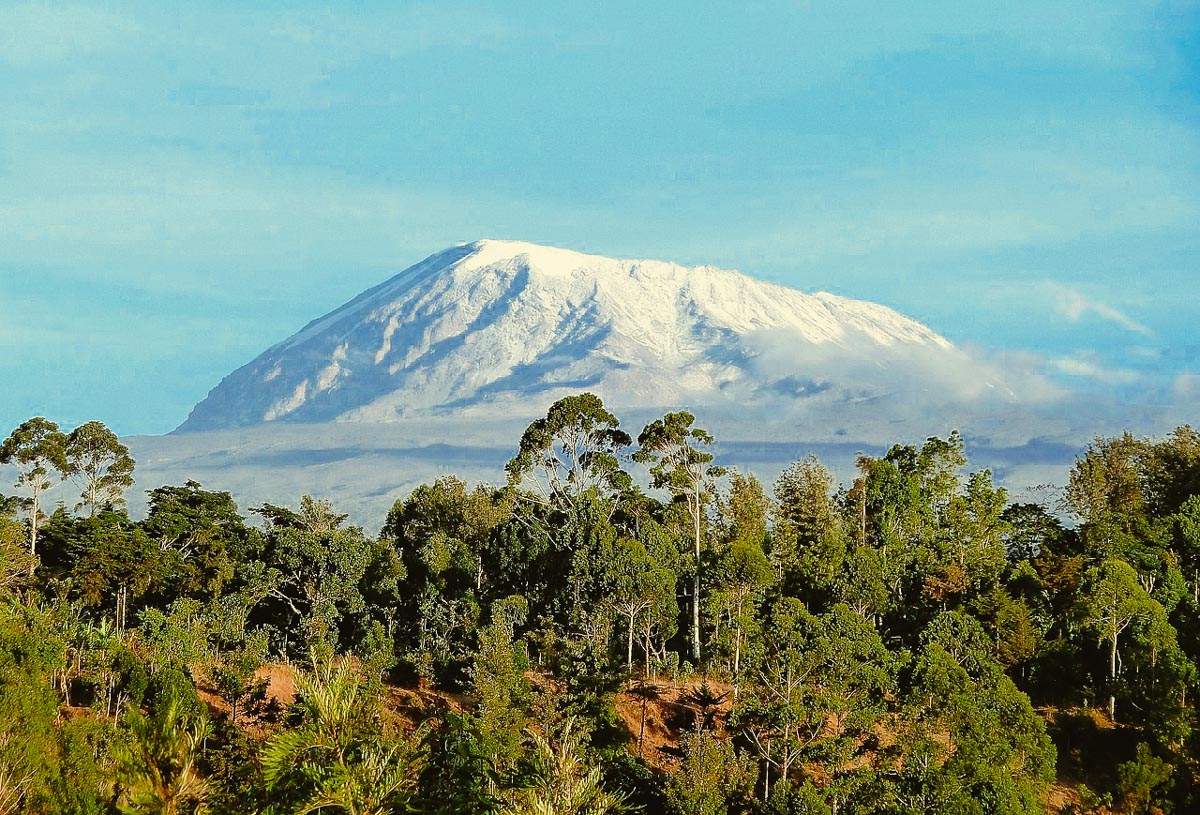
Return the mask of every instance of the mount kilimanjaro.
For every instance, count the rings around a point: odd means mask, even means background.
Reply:
[[[947,371],[968,372],[974,388],[995,388],[998,382],[967,364],[962,352],[932,330],[883,306],[824,293],[809,294],[710,266],[691,267],[653,260],[619,260],[520,242],[483,240],[439,252],[318,319],[225,378],[193,411],[178,431],[226,429],[275,422],[391,422],[428,416],[536,414],[557,397],[586,389],[598,392],[609,406],[648,409],[683,405],[741,417],[756,407],[792,413],[798,404],[832,407],[867,402],[907,390],[928,392]]]
[[[885,307],[824,293],[807,294],[730,271],[648,260],[617,260],[520,242],[484,240],[440,251],[313,322],[222,380],[173,434],[127,439],[138,463],[136,497],[144,488],[196,479],[208,488],[229,490],[243,507],[298,499],[304,492],[329,499],[358,522],[377,529],[394,500],[449,471],[469,481],[500,483],[524,427],[561,396],[587,390],[597,393],[631,433],[668,410],[688,409],[717,438],[717,459],[770,481],[790,462],[815,452],[842,482],[854,477],[857,453],[882,454],[893,442],[915,442],[959,428],[968,438],[974,466],[988,466],[1012,488],[1061,480],[1083,437],[1054,387],[1016,356],[994,362]]]

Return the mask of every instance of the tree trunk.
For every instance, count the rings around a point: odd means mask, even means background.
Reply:
[[[1111,719],[1115,722],[1115,682],[1117,674],[1117,646],[1118,638],[1115,632],[1111,640],[1110,657],[1110,680],[1114,686],[1110,691],[1108,710]]]
[[[87,503],[89,507],[89,517],[94,517],[99,498],[98,477],[98,473],[92,473],[88,479],[87,494]]]
[[[30,549],[31,561],[29,567],[29,575],[33,577],[36,567],[36,548],[38,533],[38,525],[40,510],[40,489],[35,485],[31,487],[32,495],[30,513]]]
[[[645,679],[649,679],[650,675],[651,651],[651,625],[648,623],[644,631],[644,642],[645,662],[644,675]]]
[[[631,613],[629,616],[629,620],[627,646],[627,675],[631,680],[632,676],[632,662],[634,638],[635,615]]]
[[[638,740],[638,757],[642,759],[644,748],[644,740],[647,712],[648,696],[643,692],[642,698],[640,730]]]
[[[693,508],[695,571],[693,588],[692,609],[693,614],[692,625],[692,653],[695,666],[699,670],[701,657],[700,613],[701,565],[701,511],[700,496],[697,492],[694,498],[695,503]]]
[[[866,541],[866,486],[864,481],[862,489],[862,497],[860,505],[860,545],[865,547]]]
[[[740,675],[741,631],[740,621],[736,628],[735,637],[735,645],[733,671],[733,687],[734,699],[737,700],[739,695]]]

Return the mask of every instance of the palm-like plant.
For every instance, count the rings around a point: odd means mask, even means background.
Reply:
[[[205,811],[204,803],[208,791],[206,782],[197,769],[196,761],[203,743],[209,732],[209,723],[205,717],[184,715],[178,698],[171,697],[151,718],[134,711],[128,716],[127,723],[132,740],[115,745],[116,769],[119,788],[118,809],[130,815],[199,815]]]
[[[34,771],[11,760],[6,750],[14,740],[10,733],[3,732],[0,736],[0,815],[15,815],[22,810],[25,799],[34,781]]]
[[[530,784],[513,792],[511,804],[505,809],[505,815],[605,815],[623,812],[625,799],[604,789],[601,782],[601,768],[586,763],[580,737],[568,723],[556,744],[537,732],[529,731],[533,749]]]
[[[279,810],[299,815],[330,809],[353,815],[383,815],[404,810],[415,786],[417,757],[407,745],[390,741],[379,732],[372,717],[365,713],[366,707],[361,678],[345,660],[317,668],[313,675],[301,678],[298,694],[305,713],[305,723],[272,739],[260,755],[267,785],[278,794],[298,793],[298,804],[279,806]]]

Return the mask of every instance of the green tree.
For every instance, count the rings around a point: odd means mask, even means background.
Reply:
[[[493,762],[491,753],[478,733],[471,727],[472,721],[465,717],[451,712],[444,715],[426,733],[420,750],[424,758],[418,784],[418,793],[413,805],[414,810],[425,815],[491,815],[499,811],[502,803],[498,795],[501,780]]]
[[[1173,527],[1173,540],[1172,547],[1182,572],[1187,582],[1193,605],[1200,605],[1200,492],[1183,501],[1178,511],[1170,516]]]
[[[622,537],[607,542],[600,553],[605,604],[622,617],[626,624],[626,674],[632,676],[635,636],[652,628],[653,624],[647,625],[645,621],[659,616],[664,606],[673,605],[676,581],[675,572],[657,563],[641,542]],[[650,643],[644,639],[642,643],[646,661],[645,670],[649,672]]]
[[[528,605],[523,597],[515,596],[493,604],[491,623],[480,632],[479,643],[471,673],[473,688],[477,701],[475,714],[476,730],[496,766],[502,770],[510,770],[520,752],[520,736],[527,724],[525,709],[529,703],[530,685],[524,674],[528,666],[528,661],[516,636],[516,627],[524,623]]]
[[[1044,812],[1043,795],[1054,777],[1055,750],[1029,700],[990,657],[991,640],[976,620],[958,611],[939,614],[923,635],[924,644],[912,664],[905,714],[908,723],[900,734],[899,765],[888,780],[901,811],[1007,813],[1030,815]]]
[[[267,631],[261,630],[243,637],[234,649],[226,649],[207,665],[208,676],[215,690],[231,706],[230,723],[236,726],[239,712],[263,703],[267,687],[267,680],[260,678],[257,672],[265,662],[268,650]]]
[[[1175,512],[1192,496],[1200,494],[1200,431],[1186,425],[1177,428],[1165,438],[1152,443],[1143,461],[1148,507],[1155,516],[1166,516]]]
[[[75,594],[90,608],[111,613],[118,635],[126,630],[130,619],[131,599],[142,597],[164,582],[164,554],[147,535],[143,527],[130,521],[124,514],[103,511],[92,517],[72,518],[64,512],[55,514],[46,527],[46,549],[66,550],[68,562],[73,562],[69,575]]]
[[[757,631],[757,606],[773,582],[774,574],[769,561],[759,544],[746,542],[735,542],[724,550],[717,559],[713,571],[713,595],[718,626],[723,621],[732,635],[729,669],[737,692],[742,671],[743,656],[749,644],[749,636]]]
[[[701,658],[701,630],[700,621],[704,508],[713,495],[714,480],[724,473],[724,469],[713,465],[713,455],[707,449],[714,441],[710,433],[692,426],[696,418],[691,413],[681,411],[667,414],[645,426],[638,438],[639,449],[632,455],[635,461],[650,465],[653,487],[667,489],[675,499],[684,502],[692,525],[693,561],[691,648],[692,657],[698,665]]]
[[[1165,761],[1154,755],[1148,744],[1142,742],[1137,745],[1135,759],[1121,763],[1117,768],[1118,779],[1116,792],[1121,802],[1123,810],[1134,815],[1145,815],[1153,811],[1151,806],[1154,790],[1169,781],[1173,773],[1173,768]]]
[[[857,613],[878,625],[883,615],[891,610],[891,598],[889,590],[889,580],[891,575],[886,569],[885,553],[869,545],[861,545],[853,548],[846,558],[843,573],[837,577],[834,586],[834,595],[838,601],[846,604]]]
[[[45,811],[64,815],[109,815],[114,794],[113,776],[109,746],[114,739],[114,728],[109,722],[89,719],[80,719],[62,723],[57,729],[57,748],[54,756],[56,764],[50,781]]]
[[[993,486],[990,470],[970,474],[962,492],[951,497],[946,506],[941,521],[943,532],[939,534],[938,549],[941,558],[961,570],[968,590],[986,589],[995,586],[1006,563],[1005,538],[1009,530],[1004,514],[1007,498],[1006,490]]]
[[[999,663],[1008,670],[1025,663],[1033,656],[1042,640],[1042,632],[1038,629],[1033,610],[1022,600],[1012,598],[1005,590],[997,586],[993,591],[979,599],[975,606],[977,616],[988,624],[989,631],[995,640],[994,654]]]
[[[858,510],[860,549],[865,545],[875,549],[876,556],[866,561],[861,552],[854,558],[871,567],[872,582],[886,588],[887,600],[882,605],[901,618],[894,621],[901,634],[912,637],[933,612],[926,596],[942,609],[959,598],[970,582],[967,574],[952,553],[953,537],[945,531],[956,502],[962,501],[958,471],[966,462],[964,443],[956,431],[947,440],[931,437],[919,448],[909,445],[894,445],[881,460],[860,455],[858,464],[861,476],[852,494]]]
[[[1071,510],[1088,524],[1110,523],[1127,533],[1133,530],[1138,518],[1144,515],[1146,500],[1143,485],[1142,463],[1148,451],[1146,441],[1134,438],[1128,431],[1120,437],[1108,439],[1098,438],[1088,447],[1082,458],[1077,458],[1070,474],[1066,497]]]
[[[1089,588],[1085,595],[1083,613],[1085,624],[1094,630],[1109,647],[1109,678],[1111,685],[1108,703],[1109,716],[1115,718],[1116,694],[1115,689],[1119,668],[1118,655],[1119,638],[1133,623],[1162,614],[1161,607],[1142,587],[1133,568],[1122,560],[1107,560],[1088,571],[1087,581]]]
[[[138,635],[148,668],[152,671],[171,669],[186,672],[198,671],[210,667],[216,656],[210,640],[214,626],[211,614],[197,600],[182,598],[169,605],[165,612],[155,608],[148,608],[140,615]]]
[[[630,479],[620,466],[621,451],[632,443],[629,435],[619,429],[619,420],[604,407],[600,398],[588,392],[560,399],[550,407],[545,418],[534,421],[523,433],[517,454],[505,466],[511,482],[531,489],[545,504],[559,508],[569,508],[584,494],[593,490],[603,496],[610,496],[630,485]]]
[[[1062,523],[1041,505],[1029,503],[1015,503],[1007,506],[1002,513],[1002,519],[1006,524],[1002,537],[1007,557],[1010,561],[1033,560],[1048,545],[1061,541],[1064,534]]]
[[[132,486],[135,463],[126,447],[109,428],[99,421],[90,421],[74,429],[66,439],[65,452],[68,473],[79,481],[82,487],[81,502],[75,508],[88,507],[88,515],[95,515],[98,508],[107,505],[117,509],[124,505],[124,491]]]
[[[774,533],[771,540],[771,559],[784,592],[794,596],[824,599],[842,573],[848,542],[833,497],[833,477],[814,455],[788,465],[775,482]]]
[[[670,812],[680,815],[718,815],[738,811],[750,796],[756,776],[751,758],[737,751],[732,743],[718,738],[708,731],[683,734],[680,743],[683,759],[677,769],[667,777],[667,796]]]
[[[826,615],[812,616],[797,599],[784,598],[777,602],[766,628],[766,646],[758,671],[758,678],[735,707],[730,724],[745,733],[763,761],[764,797],[769,797],[772,773],[778,782],[794,781],[794,771],[805,758],[822,762],[829,777],[836,778],[851,765],[857,750],[863,746],[863,736],[884,713],[886,696],[893,683],[893,660],[872,625],[843,604],[836,605]]]
[[[479,486],[472,490],[460,479],[450,476],[417,487],[405,500],[395,502],[379,535],[397,551],[406,575],[405,588],[393,605],[399,656],[414,666],[423,678],[437,677],[458,682],[469,662],[468,652],[484,598],[502,596],[501,592],[531,594],[535,589],[525,581],[532,570],[523,544],[530,540],[526,529],[510,522],[513,502],[509,493]],[[499,540],[508,531],[516,531],[515,540]]]
[[[248,565],[261,556],[262,538],[258,531],[249,529],[229,492],[205,490],[198,482],[189,480],[182,486],[163,486],[149,491],[149,512],[141,528],[161,553],[164,593],[170,599],[180,595],[204,599],[217,598],[234,577],[236,564]]]
[[[440,546],[453,551],[446,560],[456,568],[453,573],[440,572],[443,589],[456,592],[472,587],[478,596],[489,579],[486,569],[489,547],[496,529],[512,515],[512,506],[508,496],[481,485],[472,490],[461,480],[452,475],[415,488],[408,498],[396,502],[389,512],[379,537],[392,541],[400,553],[411,580],[426,582],[431,578],[424,571],[421,550],[437,537],[444,541]]]
[[[367,540],[360,528],[343,526],[346,516],[335,513],[330,503],[303,496],[299,513],[269,504],[257,510],[267,522],[263,559],[266,570],[266,620],[283,632],[299,633],[300,642],[290,641],[287,646],[298,654],[315,647],[330,656],[340,641],[353,646],[355,635],[365,630],[364,617],[370,612],[364,595],[368,589],[377,593],[386,588],[393,594],[403,571],[391,547]]]
[[[729,475],[729,485],[725,496],[719,499],[719,536],[723,544],[727,546],[736,543],[750,544],[764,550],[769,538],[769,524],[773,506],[760,481],[754,475],[731,471]]]
[[[34,417],[18,426],[0,446],[0,464],[14,465],[19,473],[16,483],[16,487],[27,489],[30,494],[27,505],[29,529],[29,552],[36,558],[39,525],[43,517],[41,506],[43,494],[53,486],[52,474],[57,474],[60,480],[66,477],[69,467],[65,453],[67,438],[59,429],[57,424],[42,417]]]

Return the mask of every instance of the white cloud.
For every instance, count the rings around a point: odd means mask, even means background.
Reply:
[[[1135,371],[1129,369],[1106,367],[1097,360],[1079,355],[1069,357],[1048,360],[1047,365],[1051,370],[1070,377],[1089,379],[1100,383],[1113,385],[1132,384],[1140,379],[1140,375]]]
[[[753,381],[763,384],[754,395],[728,394],[734,407],[727,415],[716,409],[711,396],[704,406],[707,418],[726,437],[739,440],[805,438],[827,442],[853,440],[884,444],[899,437],[918,439],[960,428],[1002,444],[1024,444],[1035,438],[1058,437],[1072,432],[1070,399],[1074,396],[1041,374],[1042,361],[1024,353],[991,353],[975,347],[880,346],[865,337],[848,336],[831,343],[809,343],[785,331],[763,331],[746,338],[753,351],[747,366]]]
[[[1149,327],[1116,308],[1110,305],[1088,297],[1076,290],[1060,284],[1048,283],[1045,287],[1055,296],[1057,310],[1073,322],[1077,322],[1084,317],[1091,315],[1115,324],[1129,331],[1152,337],[1153,332]]]

